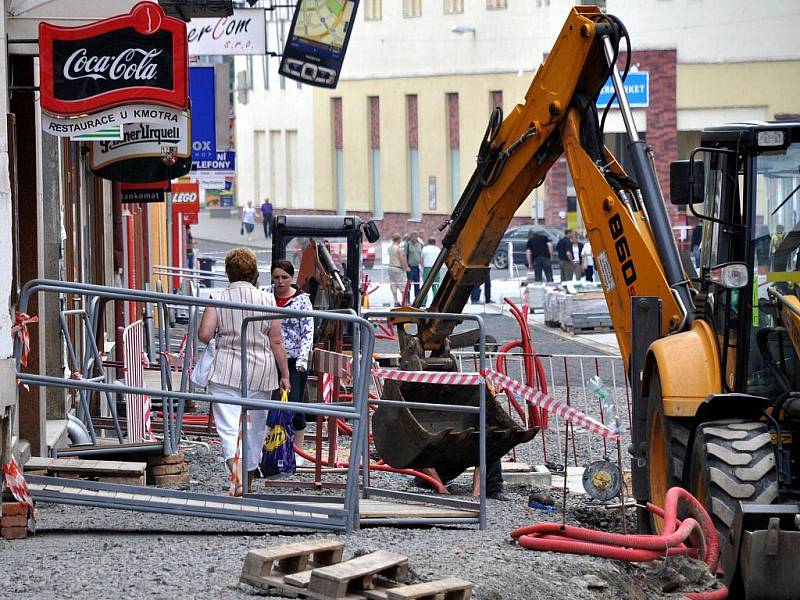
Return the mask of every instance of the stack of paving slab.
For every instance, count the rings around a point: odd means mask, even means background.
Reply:
[[[610,329],[612,325],[605,297],[599,285],[576,283],[572,283],[556,288],[546,288],[543,305],[545,323],[551,327],[559,327],[568,331],[595,330],[601,328]]]

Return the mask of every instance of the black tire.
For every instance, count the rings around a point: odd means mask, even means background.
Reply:
[[[730,419],[705,423],[698,428],[694,443],[689,488],[707,508],[723,540],[727,537],[739,501],[770,504],[778,497],[777,470],[775,464],[775,455],[766,423],[738,419]]]
[[[683,486],[682,478],[683,468],[688,446],[690,419],[669,417],[664,414],[663,399],[659,372],[655,371],[651,377],[647,400],[647,428],[646,432],[647,446],[648,500],[659,506],[664,507],[664,497],[668,489],[675,486]],[[654,519],[649,523],[640,523],[640,529],[644,532],[660,531],[660,519]],[[662,466],[656,469],[657,464]]]
[[[509,258],[508,254],[506,250],[498,250],[495,254],[492,260],[492,264],[498,269],[507,269],[509,262]]]

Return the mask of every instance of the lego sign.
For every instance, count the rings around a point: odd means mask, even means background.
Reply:
[[[63,27],[40,23],[39,30],[41,107],[44,111],[61,116],[80,115],[124,104],[157,103],[183,110],[187,108],[188,60],[186,25],[181,20],[166,16],[158,4],[151,2],[140,2],[127,14],[79,27]]]
[[[200,208],[199,197],[199,185],[196,183],[172,183],[171,193],[173,214],[182,213],[198,213]]]

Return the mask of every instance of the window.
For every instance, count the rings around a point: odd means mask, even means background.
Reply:
[[[419,179],[418,124],[418,114],[417,101],[418,99],[416,94],[411,94],[406,96],[407,122],[408,170],[409,182],[410,218],[416,220],[421,219]]]
[[[503,108],[503,94],[502,90],[495,90],[490,92],[490,110],[494,110],[496,108]]]
[[[487,0],[486,4],[487,8],[491,10],[500,9],[507,9],[507,0]]]
[[[365,21],[377,21],[382,20],[382,0],[365,0],[365,8],[364,15]]]
[[[331,113],[334,147],[334,177],[335,203],[337,214],[345,214],[344,179],[343,138],[343,130],[342,99],[339,97],[331,98]]]
[[[369,158],[370,191],[373,217],[377,219],[383,219],[381,184],[380,143],[380,110],[379,97],[375,96],[368,96],[368,118],[370,151]]]
[[[464,9],[464,4],[463,0],[444,0],[444,14],[458,14],[463,13]]]
[[[404,18],[420,17],[422,13],[421,4],[421,0],[403,0],[403,14]]]
[[[449,149],[448,162],[448,168],[450,176],[450,209],[454,208],[459,200],[461,191],[460,174],[460,148],[459,97],[458,93],[446,93],[446,99],[447,121]]]

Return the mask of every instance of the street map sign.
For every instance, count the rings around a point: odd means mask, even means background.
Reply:
[[[329,88],[335,88],[337,84],[358,6],[358,0],[299,0],[296,7],[290,31],[283,52],[279,71],[282,75],[310,85]]]

